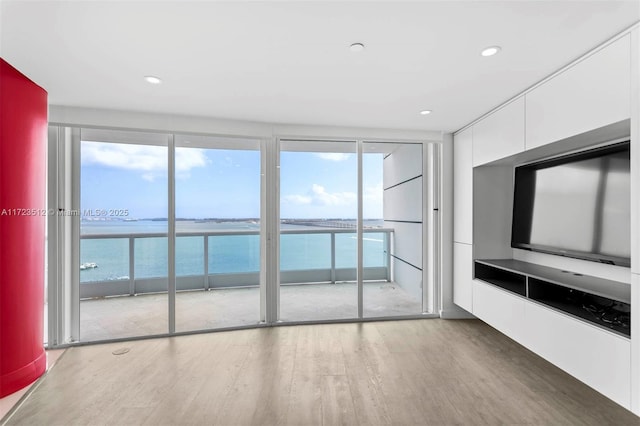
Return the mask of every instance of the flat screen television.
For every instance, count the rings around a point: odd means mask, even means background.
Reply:
[[[521,166],[515,168],[514,194],[511,247],[624,266],[630,266],[630,145],[627,141],[603,147]]]

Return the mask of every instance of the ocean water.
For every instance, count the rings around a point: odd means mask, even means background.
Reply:
[[[81,235],[110,234],[114,238],[102,239],[82,239],[80,245],[80,263],[96,263],[98,268],[80,270],[80,281],[87,284],[96,281],[129,279],[129,239],[125,234],[159,234],[167,232],[167,221],[108,222],[82,221],[81,226]],[[208,237],[208,274],[256,272],[260,269],[260,235],[217,235]],[[281,234],[280,268],[286,270],[327,269],[331,267],[331,236],[329,232],[320,234]],[[167,237],[137,237],[134,242],[134,273],[136,278],[162,277],[167,275]],[[204,236],[177,236],[176,241],[176,276],[202,275],[204,271]],[[223,223],[188,221],[178,221],[176,225],[176,232],[247,231],[259,231],[259,224],[248,222],[227,222]],[[365,267],[386,266],[386,234],[371,231],[363,236],[363,259]],[[352,233],[336,234],[336,268],[355,268],[357,264],[356,250],[357,246],[355,228]],[[282,224],[282,229],[313,230],[329,230],[321,227]]]

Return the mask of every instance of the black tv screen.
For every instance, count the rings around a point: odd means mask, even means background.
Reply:
[[[624,266],[630,266],[630,146],[628,141],[605,147],[517,167],[515,173],[511,247]]]

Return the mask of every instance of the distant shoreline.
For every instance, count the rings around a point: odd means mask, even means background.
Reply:
[[[166,218],[133,218],[111,217],[82,217],[80,221],[87,222],[139,222],[143,221],[158,222],[165,222],[169,220]],[[260,218],[175,218],[176,221],[203,223],[211,222],[214,223],[230,223],[237,222],[260,223]],[[358,219],[352,218],[285,218],[280,219],[281,223],[286,223],[293,224],[314,222],[312,223],[337,222],[354,222]],[[380,218],[378,219],[363,219],[363,221],[384,221]]]

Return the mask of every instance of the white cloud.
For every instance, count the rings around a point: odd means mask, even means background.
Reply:
[[[355,193],[351,192],[344,192],[328,193],[322,185],[312,184],[312,192],[314,200],[318,202],[318,204],[325,205],[345,205],[350,204],[356,201],[357,197]]]
[[[176,172],[176,177],[183,179],[190,177],[190,170],[197,167],[205,167],[210,162],[205,153],[205,149],[191,148],[176,148],[175,155]]]
[[[316,153],[315,155],[320,158],[326,160],[335,161],[337,162],[344,161],[350,158],[352,154],[344,153]]]
[[[303,195],[288,195],[282,198],[285,200],[283,201],[288,202],[294,204],[306,205],[311,203],[313,201],[312,197]]]
[[[310,204],[322,206],[340,206],[349,205],[355,203],[357,199],[356,193],[350,192],[337,192],[333,193],[327,192],[323,186],[317,184],[313,184],[310,190],[304,195],[300,194],[288,195],[283,197],[284,201],[294,204],[299,204],[308,205]]]
[[[119,144],[95,142],[82,142],[82,164],[88,165],[92,164],[142,172],[141,178],[151,182],[160,175],[167,172],[167,148],[156,146]],[[176,175],[183,178],[188,176],[192,168],[207,166],[208,160],[203,149],[187,148],[176,148]]]

